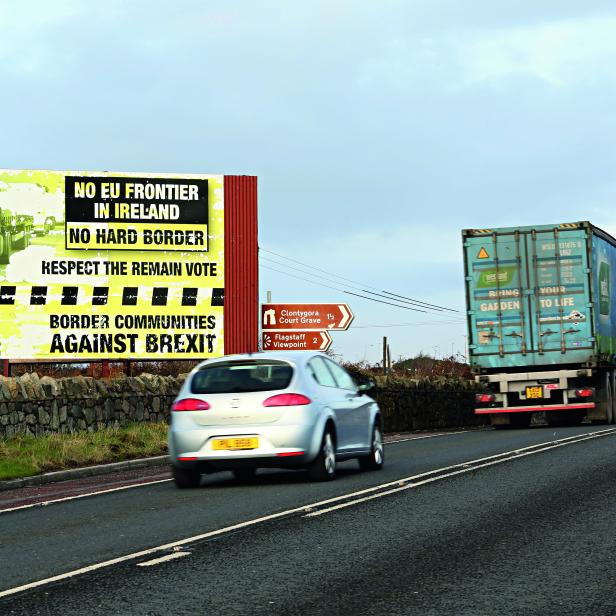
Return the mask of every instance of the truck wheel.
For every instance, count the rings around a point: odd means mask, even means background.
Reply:
[[[601,378],[598,390],[598,400],[597,405],[599,412],[599,418],[593,419],[592,424],[610,424],[614,422],[613,411],[613,399],[612,380],[610,377],[610,372],[606,371],[604,375]],[[604,418],[600,418],[602,414]]]
[[[0,264],[8,264],[10,256],[11,250],[11,238],[10,233],[6,232],[1,235],[0,261]]]
[[[27,248],[30,244],[30,236],[28,232],[24,232],[23,237],[15,243],[15,247],[17,250],[21,250]]]

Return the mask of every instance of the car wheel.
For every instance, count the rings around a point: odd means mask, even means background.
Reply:
[[[180,489],[190,489],[199,487],[201,478],[201,472],[197,469],[186,469],[173,466],[172,469],[173,477],[176,487]]]
[[[316,481],[328,481],[334,479],[336,463],[335,456],[335,449],[333,437],[330,430],[326,430],[323,436],[320,451],[316,458],[309,467],[309,475],[311,480]]]
[[[384,460],[384,448],[382,434],[379,425],[374,425],[372,433],[372,441],[370,454],[359,458],[360,469],[366,471],[379,470],[383,468]]]
[[[243,483],[252,481],[256,475],[256,468],[243,468],[241,469],[236,469],[232,471],[233,474],[236,480]]]

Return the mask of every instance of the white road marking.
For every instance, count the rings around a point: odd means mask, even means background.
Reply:
[[[493,460],[512,454],[517,454],[507,459],[514,459],[567,444],[574,444],[573,438],[582,441],[616,433],[616,427],[599,431],[569,437],[555,441],[541,443],[518,450],[506,452],[480,459],[427,472],[340,496],[239,523],[219,529],[125,555],[43,579],[8,589],[0,592],[0,598],[8,596],[39,587],[58,581],[64,580],[163,551],[168,551],[189,544],[194,543],[273,520],[278,519],[300,513],[306,514],[316,508],[345,500],[357,496],[381,490],[388,487],[411,481],[468,464],[492,460],[492,462],[472,469],[463,469],[449,475],[458,474],[499,463],[507,460]],[[419,485],[418,482],[410,485],[404,485],[388,492],[391,493]],[[439,480],[441,476],[427,479],[420,483],[424,484]],[[515,453],[524,450],[528,453]],[[531,448],[538,451],[530,452]]]
[[[455,435],[460,434],[464,434],[470,431],[466,430],[461,431],[443,433],[439,433],[406,438],[395,440],[386,441],[385,444],[391,444],[410,441],[437,437]]]
[[[546,447],[520,453],[519,452],[523,450],[517,450],[513,455],[506,457],[499,456],[500,459],[473,466],[471,462],[456,466],[461,469],[417,482],[411,483],[389,490],[358,499],[346,502],[324,509],[308,513],[303,517],[316,517],[337,510],[402,491],[416,488],[423,485],[458,475],[505,462],[546,451],[560,447],[613,434],[616,430],[612,429],[606,432],[583,436],[574,441],[566,442],[555,442]],[[429,474],[436,474],[437,470]]]
[[[0,509],[0,514],[11,512],[19,510],[37,507],[47,506],[51,504],[59,503],[92,496],[120,491],[139,487],[172,481],[172,479],[162,479],[135,484],[100,490],[92,492],[43,501],[12,507],[13,508]]]
[[[181,558],[190,555],[190,552],[186,551],[176,551],[161,557],[147,561],[143,562],[137,564],[138,567],[148,567],[160,564],[161,563]]]
[[[94,496],[135,488],[148,486],[172,481],[172,478],[159,480],[149,481],[123,486],[94,491],[86,493],[31,503],[3,509],[0,508],[0,514],[12,512],[31,508],[47,506],[53,504]],[[467,431],[442,433],[413,437],[392,441],[385,442],[386,445],[415,440],[466,433]]]

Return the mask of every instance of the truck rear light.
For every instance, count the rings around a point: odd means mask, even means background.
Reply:
[[[279,394],[268,398],[263,402],[263,406],[267,407],[286,406],[306,405],[311,403],[311,400],[307,397],[301,394],[293,393],[286,393],[284,394]]]
[[[575,392],[576,397],[581,398],[588,398],[593,397],[594,393],[594,389],[590,388],[586,388],[582,389],[577,389]]]
[[[488,394],[485,393],[481,394],[476,394],[475,399],[477,404],[478,403],[482,404],[489,403],[493,403],[495,400],[495,395],[493,394]]]
[[[206,401],[199,399],[189,398],[187,399],[180,400],[173,404],[172,411],[195,411],[210,410],[210,405]]]

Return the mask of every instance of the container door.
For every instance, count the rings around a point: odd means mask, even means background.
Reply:
[[[465,243],[467,270],[467,285],[471,339],[469,343],[472,356],[483,366],[501,366],[506,356],[526,356],[532,346],[529,319],[529,283],[524,234],[513,232],[504,234],[493,234],[467,238]]]
[[[532,230],[527,236],[527,245],[530,268],[532,327],[532,335],[538,363],[566,363],[578,361],[577,355],[586,357],[592,346],[591,313],[588,267],[587,234],[585,229],[554,229]]]

